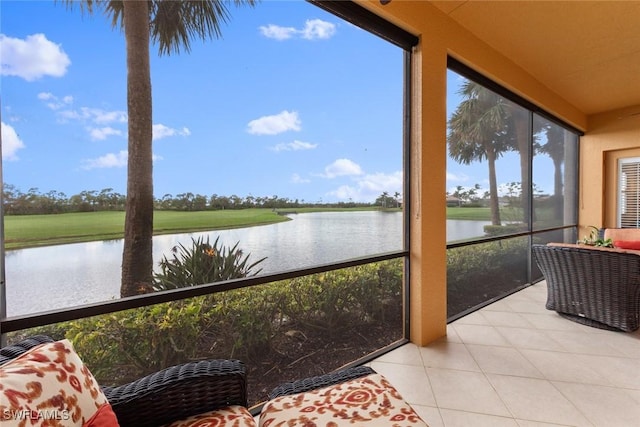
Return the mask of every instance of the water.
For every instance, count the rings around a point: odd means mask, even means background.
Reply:
[[[363,256],[402,249],[402,212],[327,212],[290,215],[291,221],[261,226],[199,233],[190,233],[158,236],[154,237],[154,266],[165,255],[169,256],[171,248],[180,243],[190,248],[191,238],[208,237],[212,243],[218,235],[222,244],[231,246],[239,242],[239,247],[246,253],[252,254],[249,261],[267,257],[260,265],[263,274],[313,266]],[[81,304],[111,300],[119,297],[120,271],[123,241],[119,239],[7,251],[5,260],[7,289],[7,315],[12,316],[68,307]],[[447,239],[451,241],[481,235],[484,222],[474,221],[447,221]]]

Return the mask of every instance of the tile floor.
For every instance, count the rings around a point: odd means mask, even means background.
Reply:
[[[588,327],[569,321],[546,309],[546,282],[541,282],[448,325],[447,336],[425,347],[407,344],[371,362],[371,366],[388,379],[431,427],[485,426],[500,427],[590,426],[614,427],[640,426],[640,330],[633,333],[612,332]]]

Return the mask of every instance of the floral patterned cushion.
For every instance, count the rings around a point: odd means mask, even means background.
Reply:
[[[339,384],[303,393],[279,397],[268,402],[264,407],[259,420],[260,427],[300,426],[308,427],[365,426],[397,427],[406,426],[428,426],[403,399],[394,387],[382,376],[378,374],[371,374]]]
[[[224,426],[229,427],[258,427],[253,417],[246,408],[242,406],[235,405],[192,416],[183,420],[177,421],[165,427],[220,427]]]
[[[38,346],[0,367],[0,423],[3,427],[24,426],[105,427],[118,426],[117,420],[105,396],[100,389],[95,379],[76,353],[68,339]]]

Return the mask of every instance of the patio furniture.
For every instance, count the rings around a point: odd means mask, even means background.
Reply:
[[[33,377],[24,376],[24,372],[39,373],[35,380],[42,383],[42,396],[58,396],[57,384],[47,390],[46,375],[51,371],[56,374],[71,365],[83,365],[76,369],[79,377],[85,376],[84,381],[72,382],[72,392],[86,395],[78,397],[78,401],[89,399],[90,406],[98,406],[103,396],[111,407],[118,424],[107,424],[112,425],[143,427],[167,425],[180,426],[190,417],[194,419],[233,420],[240,426],[255,426],[254,420],[247,409],[246,371],[243,363],[237,360],[210,360],[187,363],[162,370],[130,383],[116,387],[102,387],[99,391],[96,383],[95,390],[82,385],[94,380],[67,340],[56,341],[46,336],[33,336],[13,345],[0,349],[0,375],[3,379],[2,388],[7,392],[0,394],[0,408],[13,408],[17,418],[25,410],[34,411],[35,401],[17,398],[12,400],[6,396],[22,396],[31,389],[27,385],[20,390],[20,381],[27,384],[34,381]],[[56,412],[57,416],[64,417],[76,410],[73,405]],[[52,346],[50,356],[35,353]],[[13,384],[14,390],[9,394],[8,384]],[[103,421],[94,425],[108,425]]]
[[[269,400],[263,407],[259,421],[259,427],[274,426],[338,426],[343,425],[372,426],[419,426],[428,427],[425,423],[387,380],[369,367],[361,366],[342,370],[328,374],[287,383],[280,385],[269,394]]]
[[[640,321],[640,255],[631,251],[613,248],[604,248],[573,244],[551,244],[545,245],[535,244],[532,248],[536,261],[546,280],[548,289],[546,308],[557,311],[560,315],[578,323],[607,330],[633,331],[638,329]]]
[[[209,425],[232,425],[236,427],[256,427],[256,421],[247,409],[246,376],[243,363],[236,360],[213,360],[188,363],[165,369],[128,384],[117,387],[100,387],[68,340],[55,341],[48,336],[38,335],[0,349],[0,410],[4,427],[23,425],[26,416],[31,421],[53,417],[58,421],[55,425],[91,427],[144,426],[189,427]],[[425,423],[387,380],[369,367],[359,366],[283,384],[271,392],[259,418],[260,426],[289,425],[326,425],[409,426],[428,427]]]

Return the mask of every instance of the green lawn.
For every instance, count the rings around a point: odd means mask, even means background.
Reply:
[[[474,220],[491,221],[491,213],[490,208],[486,207],[447,207],[447,219],[458,220]]]
[[[73,213],[50,215],[33,215],[5,216],[5,248],[10,249],[90,241],[122,238],[124,227],[124,212],[103,212]],[[270,209],[248,209],[244,210],[229,210],[190,212],[158,211],[154,212],[154,234],[167,234],[251,226],[286,221],[287,217],[278,215]]]

